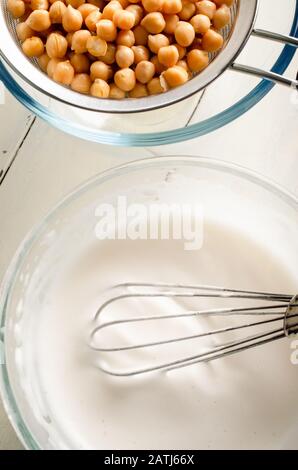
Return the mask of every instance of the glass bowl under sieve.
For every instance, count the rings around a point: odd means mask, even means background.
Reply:
[[[144,112],[123,112],[127,101],[118,105],[117,112],[108,112],[111,101],[107,104],[99,104],[98,108],[103,107],[104,111],[90,110],[82,109],[89,106],[88,97],[85,105],[82,100],[80,106],[66,104],[61,96],[54,98],[51,94],[42,92],[37,85],[30,84],[5,61],[0,66],[0,77],[9,90],[32,111],[53,125],[69,133],[92,141],[117,145],[146,146],[173,143],[203,135],[220,127],[237,118],[253,106],[272,89],[274,83],[249,75],[244,75],[229,69],[202,91],[180,101],[185,92],[184,86],[166,93],[162,97],[149,97],[147,103],[151,103],[147,108],[163,106],[163,99],[172,99],[174,104]],[[249,40],[237,61],[243,65],[265,70],[271,69],[275,74],[283,74],[296,51],[292,45],[285,45],[254,36]],[[286,7],[276,0],[276,6],[273,1],[263,0],[259,5],[259,11],[255,28],[278,32],[285,35],[298,36],[298,0],[289,0]],[[186,85],[191,87],[186,94],[194,94],[197,76]],[[226,53],[226,47],[213,63],[220,64]],[[65,96],[65,100],[69,101],[68,94],[79,95],[59,86]],[[142,109],[142,99],[136,99],[137,110]],[[205,72],[212,73],[213,62]],[[250,34],[248,27],[243,37]],[[240,0],[244,6],[247,0]],[[219,72],[217,67],[214,80]],[[231,63],[232,56],[228,59]]]

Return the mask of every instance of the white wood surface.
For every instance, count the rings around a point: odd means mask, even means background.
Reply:
[[[64,134],[35,119],[10,96],[6,93],[5,104],[0,105],[0,176],[0,234],[0,280],[14,252],[27,231],[64,195],[84,180],[103,170],[128,161],[150,156],[182,154],[208,156],[237,163],[258,171],[285,186],[298,195],[298,144],[297,133],[298,111],[298,100],[294,101],[292,92],[285,88],[275,87],[272,93],[257,106],[237,121],[214,133],[196,140],[181,144],[149,149],[115,148],[89,143]],[[0,449],[18,449],[22,448],[9,424],[0,403]],[[296,74],[297,56],[288,73]]]

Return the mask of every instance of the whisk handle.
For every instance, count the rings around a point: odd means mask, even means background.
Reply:
[[[298,334],[298,295],[296,295],[291,301],[289,305],[285,316],[284,323],[284,331],[286,336],[289,336]]]

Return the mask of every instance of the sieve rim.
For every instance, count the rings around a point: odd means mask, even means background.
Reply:
[[[158,95],[143,98],[118,100],[96,98],[78,93],[55,82],[33,64],[25,57],[18,44],[11,35],[5,19],[4,10],[5,0],[1,0],[0,21],[6,27],[0,28],[0,57],[18,76],[35,89],[48,97],[79,109],[112,114],[127,114],[150,111],[172,105],[193,95],[204,89],[223,74],[232,64],[245,46],[253,30],[257,15],[259,0],[237,0],[237,13],[226,44],[222,50],[205,70],[182,86]]]

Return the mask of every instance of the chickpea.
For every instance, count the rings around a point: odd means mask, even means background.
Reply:
[[[93,81],[98,78],[99,79],[103,79],[101,80],[108,81],[113,75],[113,71],[111,66],[101,61],[96,61],[94,62],[93,62],[90,68],[90,76],[92,81]]]
[[[136,78],[140,83],[145,84],[147,83],[154,77],[155,73],[155,67],[153,63],[149,61],[142,61],[137,64],[135,71],[135,74]]]
[[[71,33],[67,33],[67,35],[65,37],[67,41],[68,45],[68,47],[70,47],[71,49],[72,39],[74,34],[73,32]]]
[[[69,58],[70,62],[74,69],[77,74],[88,73],[90,68],[90,61],[86,55],[85,54],[81,54],[71,53]]]
[[[163,13],[170,15],[174,14],[178,14],[182,9],[182,1],[180,0],[165,0],[163,6]]]
[[[99,57],[105,55],[107,51],[107,42],[104,40],[100,38],[94,36],[90,36],[87,42],[86,46],[89,53],[95,57]]]
[[[53,78],[54,72],[56,68],[56,66],[63,60],[59,59],[52,59],[48,62],[47,69],[47,73],[50,78]]]
[[[157,54],[159,49],[162,47],[167,46],[169,45],[169,41],[168,37],[163,34],[158,34],[154,35],[149,35],[148,38],[148,46],[151,51],[155,54]]]
[[[135,87],[129,93],[129,97],[132,98],[139,98],[148,96],[148,93],[146,85],[140,83],[136,83]]]
[[[115,40],[117,36],[117,29],[115,25],[112,20],[106,19],[100,19],[96,26],[97,28],[97,36],[102,39],[103,39],[108,42],[110,41],[110,42]]]
[[[44,52],[44,45],[42,41],[39,37],[34,37],[34,36],[25,40],[22,45],[22,48],[25,55],[31,58],[34,57],[40,57]]]
[[[38,62],[39,66],[43,72],[47,73],[47,68],[49,63],[51,59],[50,60],[49,56],[45,53],[38,57]]]
[[[203,49],[202,44],[202,39],[200,37],[196,37],[191,45],[189,49]]]
[[[99,59],[99,58],[94,56],[88,52],[86,55],[88,58],[90,62],[91,63],[92,63]]]
[[[121,99],[125,98],[125,92],[119,88],[114,84],[111,84],[110,87],[109,98],[114,99]]]
[[[190,23],[182,21],[179,21],[175,31],[175,38],[178,44],[179,44],[183,47],[187,47],[190,46],[193,41],[195,37],[195,31],[193,27]]]
[[[193,27],[194,29],[196,34],[204,34],[209,30],[211,26],[211,22],[208,16],[200,14],[197,14],[191,18],[190,23]]]
[[[224,4],[218,8],[214,14],[212,22],[215,29],[219,30],[223,28],[230,23],[231,19],[231,15],[229,7],[225,4]]]
[[[107,82],[101,79],[96,79],[92,85],[91,84],[90,92],[92,96],[100,98],[109,98],[110,88]]]
[[[96,6],[102,11],[105,5],[105,4],[104,0],[89,0],[89,3]]]
[[[113,20],[115,24],[115,26],[122,30],[131,30],[135,23],[135,18],[134,14],[128,11],[124,10],[116,10],[113,16]]]
[[[61,1],[57,1],[53,4],[52,4],[49,10],[50,19],[52,24],[61,24],[63,15],[66,11],[67,8],[65,4]]]
[[[174,43],[175,42],[175,38],[174,34],[165,34],[166,38],[167,37],[169,44],[169,45]]]
[[[184,21],[188,21],[194,15],[196,11],[196,7],[195,4],[188,1],[186,1],[182,3],[182,9],[178,14],[179,18]]]
[[[82,26],[83,20],[83,18],[80,12],[72,7],[73,6],[69,5],[68,6],[62,18],[62,23],[63,27],[66,32],[74,32],[80,30]]]
[[[74,69],[70,63],[69,61],[63,61],[58,63],[54,69],[53,78],[55,81],[64,85],[71,85],[71,83],[74,77]]]
[[[139,25],[133,29],[133,31],[135,38],[135,44],[138,46],[145,46],[147,45],[148,37],[149,33],[148,32],[143,26]]]
[[[99,10],[96,6],[89,3],[83,3],[78,9],[78,10],[81,14],[83,19],[83,21],[85,21],[88,15],[93,12],[99,12]]]
[[[214,2],[217,6],[221,6],[225,4],[226,5],[229,7],[233,6],[234,0],[213,0]]]
[[[22,17],[25,13],[25,3],[21,0],[7,0],[7,8],[11,15],[16,19]]]
[[[48,10],[49,6],[49,4],[48,0],[31,0],[30,5],[30,6],[33,11],[36,10]]]
[[[176,43],[177,44],[173,44],[177,49],[180,61],[185,56],[186,52],[186,48]]]
[[[129,5],[125,10],[131,12],[134,16],[135,19],[134,26],[136,26],[139,24],[143,17],[143,9],[141,6],[134,4],[133,5]]]
[[[39,32],[38,31],[38,35],[41,39],[46,41],[48,36],[54,31],[54,29],[51,24],[51,26],[47,29],[43,31]],[[62,35],[63,34],[59,31],[57,31],[57,33]]]
[[[183,84],[187,82],[189,78],[187,71],[183,68],[176,65],[176,66],[168,68],[166,71],[164,71],[162,75],[166,82],[171,88],[176,87]]]
[[[158,52],[158,59],[161,64],[167,67],[173,67],[178,62],[179,58],[178,50],[177,49],[174,45],[170,45],[170,46],[161,47]]]
[[[26,22],[32,11],[28,5],[28,4],[25,3],[25,11],[24,15],[23,15],[17,19],[21,22]]]
[[[203,0],[196,3],[196,7],[199,14],[202,14],[208,16],[211,21],[213,17],[216,10],[216,6],[214,2],[209,0]]]
[[[215,52],[222,48],[224,42],[223,38],[220,34],[215,31],[211,29],[209,29],[204,35],[202,41],[202,46],[205,51],[210,52]]]
[[[77,9],[86,2],[84,1],[86,0],[66,0],[66,4],[71,6],[75,9]]]
[[[78,54],[82,54],[87,53],[87,42],[91,35],[90,31],[86,30],[80,30],[73,33],[71,47],[72,51],[73,51]]]
[[[121,5],[123,9],[126,9],[129,4],[134,3],[132,4],[137,3],[138,3],[139,0],[135,2],[136,1],[128,0],[118,0]]]
[[[128,92],[132,90],[135,86],[136,82],[136,77],[135,73],[132,69],[126,68],[117,71],[114,76],[114,80],[117,87],[126,92]]]
[[[152,56],[150,60],[152,63],[154,65],[156,74],[160,74],[159,75],[165,70],[166,70],[166,67],[159,62],[158,57],[157,55],[153,56]]]
[[[21,22],[16,25],[16,29],[17,35],[20,41],[23,42],[27,39],[31,38],[36,33],[25,23],[27,22]]]
[[[40,32],[45,31],[49,29],[51,25],[51,21],[50,19],[49,12],[45,10],[36,10],[31,13],[26,22],[26,23],[29,27],[35,31]]]
[[[149,94],[149,95],[153,95],[161,93],[165,91],[161,84],[159,76],[158,78],[156,78],[158,77],[154,78],[148,82],[147,87]]]
[[[106,53],[102,56],[99,56],[99,60],[100,60],[109,65],[113,64],[115,61],[116,51],[116,47],[114,44],[110,43],[107,44],[107,49]]]
[[[149,60],[150,54],[148,49],[144,46],[134,46],[131,48],[134,54],[134,63],[137,64],[143,60]]]
[[[123,10],[123,8],[119,1],[113,0],[107,4],[104,8],[102,14],[102,18],[105,19],[113,20],[114,13],[118,10]]]
[[[92,83],[89,75],[85,73],[80,73],[75,75],[72,81],[70,87],[71,85],[72,90],[76,91],[80,93],[88,94],[90,90]]]
[[[85,22],[86,25],[89,30],[89,31],[94,33],[96,32],[97,24],[100,20],[102,18],[102,14],[98,11],[93,11],[86,17]]]
[[[209,62],[209,57],[207,52],[198,49],[194,49],[187,53],[187,62],[189,69],[193,72],[199,72],[206,68],[208,66]]]
[[[162,32],[166,24],[163,16],[162,13],[158,12],[154,12],[152,13],[148,13],[143,19],[141,23],[141,24],[149,33],[153,34],[157,34]]]
[[[163,8],[164,0],[142,0],[142,4],[144,8],[147,12],[157,12],[162,11]]]
[[[120,68],[127,68],[131,66],[134,62],[134,53],[132,49],[127,47],[128,46],[118,46],[115,57],[117,64]]]
[[[164,15],[165,23],[166,23],[163,32],[167,34],[174,34],[176,27],[179,21],[179,16],[175,14],[170,14],[172,15]]]
[[[191,72],[186,61],[184,60],[179,60],[176,65],[183,68],[185,70],[186,70],[189,75],[190,76],[191,76]]]
[[[128,47],[132,47],[135,43],[135,37],[133,31],[129,30],[131,31],[120,31],[118,34],[116,41],[117,45],[124,45]]]
[[[48,37],[46,43],[46,51],[48,55],[51,59],[56,58],[63,58],[66,54],[68,48],[68,44],[66,38],[60,34],[58,33],[51,33]]]

